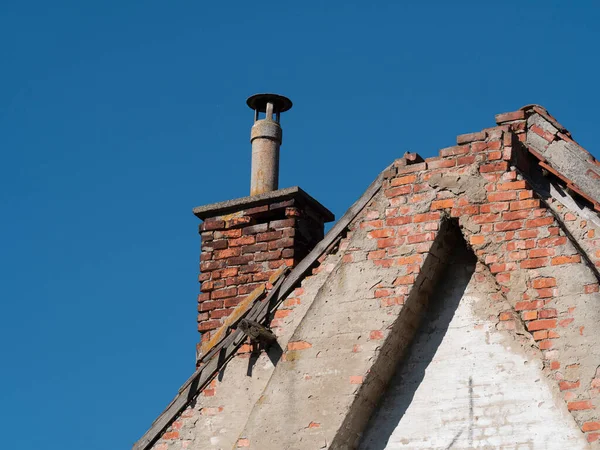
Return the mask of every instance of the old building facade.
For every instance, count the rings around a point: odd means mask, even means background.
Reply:
[[[276,189],[276,174],[257,175],[252,196],[194,209],[202,222],[201,293],[198,299],[198,327],[203,336],[197,352],[197,369],[142,438],[134,446],[134,450],[225,449],[245,448],[258,450],[301,449],[600,449],[600,165],[544,108],[530,104],[517,111],[496,116],[496,126],[458,137],[456,146],[441,150],[438,157],[423,159],[417,154],[406,154],[386,168],[324,237],[324,223],[334,220],[328,209],[299,188]],[[279,115],[291,106],[283,97],[266,95],[250,102],[257,114],[253,130],[254,174],[277,166],[280,140]]]

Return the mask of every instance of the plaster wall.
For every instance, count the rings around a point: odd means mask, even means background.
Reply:
[[[463,246],[456,249],[463,255],[456,255],[432,299],[432,303],[406,359],[400,363],[376,413],[371,420],[360,446],[362,450],[433,449],[575,449],[590,448],[556,389],[556,383],[544,372],[541,353],[522,332],[500,329],[496,314],[508,306],[504,300],[492,301],[489,297],[498,290],[493,279],[485,270],[476,275],[474,259]]]

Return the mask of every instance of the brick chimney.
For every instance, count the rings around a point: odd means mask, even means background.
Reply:
[[[199,226],[202,241],[200,271],[201,293],[198,298],[198,328],[204,342],[209,339],[212,331],[218,328],[233,309],[248,294],[265,281],[283,264],[293,268],[324,236],[324,223],[334,220],[333,214],[299,187],[294,187],[277,190],[278,178],[279,149],[282,139],[279,114],[291,108],[292,104],[289,99],[275,94],[258,94],[249,98],[247,103],[255,112],[255,121],[251,131],[252,157],[251,196],[194,208],[193,213],[204,222]],[[260,113],[265,113],[264,119],[260,119]]]

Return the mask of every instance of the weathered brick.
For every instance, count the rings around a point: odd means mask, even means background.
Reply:
[[[578,401],[568,402],[567,405],[569,411],[575,411],[593,409],[594,407],[592,401],[588,400],[581,400],[583,401]]]
[[[559,256],[552,258],[551,263],[553,265],[559,265],[577,263],[581,262],[581,259],[579,255],[573,255],[569,256]]]
[[[415,175],[408,175],[406,176],[398,177],[391,180],[390,184],[394,187],[398,186],[402,186],[408,184],[414,184],[417,180],[417,176]]]
[[[532,258],[534,259],[529,259],[525,260],[520,263],[520,267],[526,269],[531,269],[543,267],[548,265],[550,259],[546,258]]]
[[[500,124],[503,123],[517,120],[521,120],[525,118],[525,114],[523,110],[519,110],[517,111],[499,114],[495,116],[496,123]]]
[[[487,135],[488,134],[484,131],[479,131],[481,132],[476,132],[472,133],[464,134],[457,136],[457,144],[463,144],[472,142],[477,141],[482,141],[486,139]],[[460,148],[462,147],[457,147]]]
[[[527,329],[530,331],[534,331],[538,330],[555,328],[557,325],[557,320],[553,319],[540,319],[542,320],[537,320],[530,322],[527,323]]]

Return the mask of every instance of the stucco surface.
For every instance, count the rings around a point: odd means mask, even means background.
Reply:
[[[476,448],[501,449],[585,449],[588,445],[562,400],[557,401],[557,394],[544,371],[540,352],[531,346],[527,338],[512,331],[497,329],[496,313],[507,306],[504,301],[494,303],[489,296],[497,290],[493,278],[487,274],[483,283],[474,277],[474,258],[469,256],[464,247],[458,247],[456,257],[437,290],[429,310],[406,359],[400,364],[377,412],[371,421],[361,445],[360,450],[435,449],[471,449]]]

